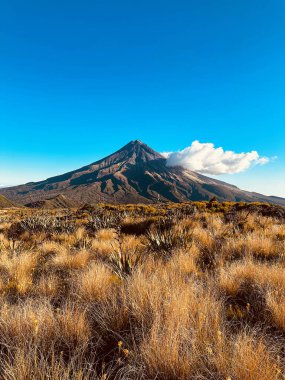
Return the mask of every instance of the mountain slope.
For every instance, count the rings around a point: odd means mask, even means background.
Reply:
[[[243,191],[234,186],[179,167],[167,167],[165,158],[141,142],[136,140],[129,143],[121,149],[105,158],[74,171],[42,181],[4,189],[0,189],[0,193],[15,201],[25,204],[41,201],[63,194],[76,204],[101,202],[120,203],[145,203],[170,200],[174,202],[192,200],[208,200],[215,196],[221,201],[227,200],[232,201],[251,201],[270,202],[285,205],[285,199],[276,197],[267,197],[260,194]]]
[[[19,205],[17,205],[2,195],[0,195],[0,209],[8,208],[12,207],[16,207]]]
[[[31,208],[51,209],[66,208],[72,208],[77,206],[77,203],[72,201],[68,198],[65,196],[61,194],[51,198],[48,198],[44,200],[40,200],[26,204],[25,206]]]

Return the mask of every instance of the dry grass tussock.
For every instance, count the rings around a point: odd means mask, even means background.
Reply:
[[[0,215],[0,379],[23,380],[159,379],[268,380],[280,380],[285,378],[285,357],[284,353],[285,333],[285,234],[284,211],[265,205],[225,204],[197,204],[121,206],[101,205],[94,208],[70,211],[4,210]]]

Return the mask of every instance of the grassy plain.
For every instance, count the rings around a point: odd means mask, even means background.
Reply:
[[[0,378],[12,380],[155,379],[284,380],[285,298],[285,213],[283,208],[261,204],[207,203],[197,202],[186,204],[133,205],[116,206],[100,205],[74,210],[51,210],[9,209],[0,211]]]

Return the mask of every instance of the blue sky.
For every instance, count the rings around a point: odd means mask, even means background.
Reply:
[[[20,1],[10,0],[1,4],[0,27],[0,185],[12,185],[56,175],[92,162],[112,152],[133,139],[140,139],[158,151],[175,151],[186,148],[195,140],[238,153],[256,150],[261,156],[278,157],[265,165],[257,165],[242,173],[219,175],[220,179],[228,181],[245,189],[285,196],[285,0],[197,0],[173,1],[163,0],[125,1],[105,0],[83,1]]]

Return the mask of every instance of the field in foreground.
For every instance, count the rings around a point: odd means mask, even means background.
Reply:
[[[285,304],[285,209],[266,205],[222,204],[213,203],[147,206],[100,206],[74,210],[43,211],[39,210],[13,209],[0,211],[0,379],[22,380],[149,379],[284,380]]]

